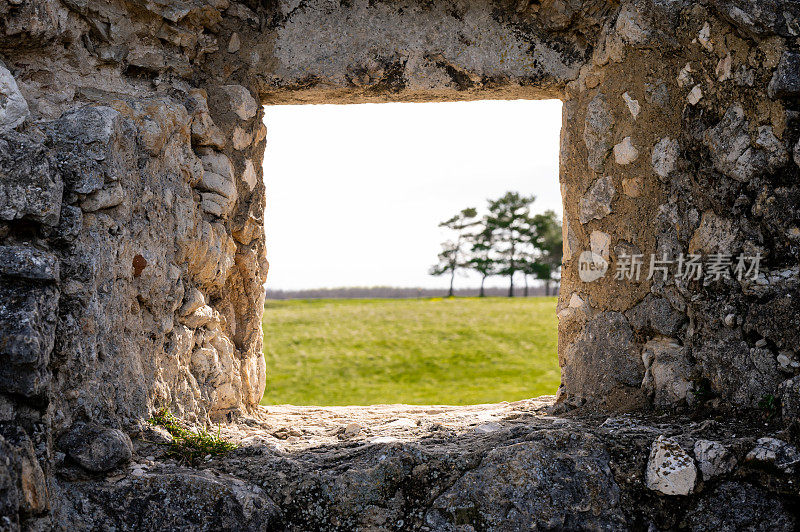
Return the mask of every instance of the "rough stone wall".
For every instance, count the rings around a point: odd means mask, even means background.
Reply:
[[[568,86],[562,137],[561,177],[565,208],[565,272],[560,301],[560,357],[563,373],[562,397],[567,403],[580,404],[588,398],[612,408],[637,408],[652,403],[660,407],[696,402],[698,390],[715,397],[718,404],[754,407],[800,370],[798,362],[800,215],[798,100],[800,88],[797,41],[800,12],[796,3],[677,2],[638,1],[624,4],[615,19],[609,19],[591,59]],[[677,262],[680,255],[703,254],[706,264],[713,253],[731,254],[735,266],[738,255],[762,256],[758,278],[726,279],[676,279],[676,263],[666,281],[660,273],[647,281],[650,254]],[[583,282],[579,276],[580,253],[589,249],[609,262],[609,272],[597,281]],[[622,254],[644,254],[641,281],[614,278]]]
[[[266,264],[263,231],[264,190],[261,167],[266,135],[260,104],[554,97],[565,100],[560,172],[565,206],[565,261],[559,315],[559,355],[563,373],[561,405],[625,409],[692,404],[699,393],[716,396],[717,406],[755,406],[763,396],[784,394],[784,405],[797,405],[798,319],[800,239],[798,5],[788,1],[748,2],[735,0],[610,2],[597,0],[391,2],[345,1],[257,2],[201,1],[0,0],[0,441],[6,465],[0,465],[0,490],[16,518],[31,523],[48,512],[48,468],[83,422],[127,430],[158,406],[166,405],[190,420],[223,419],[254,409],[265,387],[260,324]],[[716,252],[762,254],[762,275],[753,282],[616,281],[612,276],[622,254]],[[593,282],[580,281],[578,256],[589,249],[609,262],[609,274]]]

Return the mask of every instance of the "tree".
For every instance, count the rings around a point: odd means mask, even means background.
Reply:
[[[439,262],[430,269],[429,274],[434,275],[444,275],[450,273],[450,283],[448,297],[454,297],[454,279],[457,270],[465,266],[467,261],[465,248],[469,240],[469,229],[476,225],[477,209],[473,208],[466,208],[446,221],[442,222],[438,226],[446,228],[455,233],[454,238],[442,243],[442,251],[438,254]]]
[[[542,214],[535,215],[532,220],[532,224],[535,230],[536,238],[537,257],[530,272],[535,278],[542,280],[545,284],[546,295],[550,296],[550,284],[559,272],[561,267],[563,254],[563,242],[562,227],[557,215],[554,211],[549,210]]]
[[[503,197],[489,201],[489,213],[486,219],[486,229],[491,233],[495,248],[496,256],[497,274],[509,277],[509,297],[514,297],[514,275],[519,271],[523,271],[533,252],[533,245],[535,238],[533,222],[530,213],[530,207],[534,200],[535,196],[523,196],[516,192],[507,192]]]
[[[496,274],[497,266],[496,262],[493,256],[493,241],[492,232],[486,228],[485,219],[483,220],[483,229],[473,234],[471,238],[471,246],[467,263],[467,267],[477,272],[481,275],[481,280],[479,297],[485,297],[484,287],[485,281],[489,276]]]

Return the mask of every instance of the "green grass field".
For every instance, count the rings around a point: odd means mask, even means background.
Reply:
[[[261,404],[332,405],[361,405],[386,403],[433,404],[467,404],[518,400],[556,392],[560,379],[556,350],[557,343],[556,298],[458,298],[399,300],[295,300],[266,302],[264,318],[264,349],[267,366],[267,389]]]

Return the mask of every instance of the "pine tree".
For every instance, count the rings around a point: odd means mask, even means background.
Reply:
[[[530,207],[534,200],[535,196],[523,196],[516,192],[508,192],[498,199],[489,201],[489,213],[486,219],[486,229],[491,232],[496,254],[497,274],[509,277],[509,297],[514,297],[514,276],[517,272],[525,270],[530,259],[533,254],[535,237],[533,222],[530,213]]]
[[[438,225],[454,232],[453,238],[442,243],[442,251],[438,254],[439,262],[428,271],[432,275],[450,275],[450,283],[448,297],[454,297],[454,282],[456,271],[467,264],[466,248],[470,238],[470,229],[476,225],[477,210],[473,208],[466,208]]]
[[[476,232],[472,235],[467,266],[481,275],[481,280],[479,297],[484,297],[485,293],[484,289],[485,281],[488,277],[497,273],[497,264],[493,255],[494,249],[492,232],[487,229],[485,218],[482,222],[482,229]]]

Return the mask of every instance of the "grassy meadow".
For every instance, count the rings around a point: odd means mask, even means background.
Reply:
[[[467,404],[518,400],[556,392],[560,379],[556,350],[556,298],[533,298],[379,299],[346,300],[342,299],[267,301],[264,315],[264,349],[267,367],[267,388],[261,404],[330,405],[359,405],[389,403],[429,404]]]

